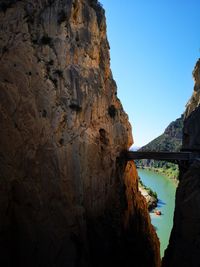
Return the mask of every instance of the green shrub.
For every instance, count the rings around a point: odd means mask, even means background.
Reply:
[[[146,190],[148,194],[152,197],[153,197],[157,200],[158,199],[157,195],[158,194],[154,191],[149,187],[148,187],[145,185],[144,184],[141,179],[142,178],[138,177],[139,185]]]
[[[147,189],[147,190],[150,196],[151,196],[157,199],[157,193],[150,188]]]

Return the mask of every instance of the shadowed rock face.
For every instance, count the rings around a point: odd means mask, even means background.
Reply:
[[[200,257],[199,253],[200,249],[200,161],[197,160],[189,165],[184,165],[180,167],[180,180],[176,195],[176,201],[174,219],[174,224],[171,235],[169,245],[162,264],[165,267],[175,267],[179,266],[186,267],[190,266],[195,267],[200,266]],[[198,60],[193,73],[195,83],[193,95],[188,103],[185,114],[183,134],[183,149],[196,150],[200,150],[200,110],[199,106],[200,100],[200,63]]]
[[[104,12],[96,0],[57,0],[13,1],[5,0],[0,2],[0,126],[0,215],[0,266],[40,267],[89,266],[134,266],[152,266],[159,266],[159,242],[150,222],[145,201],[138,191],[137,174],[133,163],[126,164],[120,154],[132,144],[131,128],[126,115],[116,94],[116,85],[112,77],[109,62],[109,47],[106,35],[106,26]]]

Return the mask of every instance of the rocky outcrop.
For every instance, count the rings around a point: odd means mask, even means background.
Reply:
[[[157,207],[158,199],[153,196],[150,194],[149,194],[148,190],[144,189],[143,187],[139,187],[139,189],[141,193],[144,197],[147,203],[148,209],[150,211],[151,211],[155,208]]]
[[[200,112],[200,65],[200,58],[197,62],[193,72],[194,81],[194,83],[195,81],[193,94],[187,105],[185,115],[184,128],[183,133],[184,137],[183,144],[183,149],[187,149],[198,150],[200,149],[200,128],[199,124]]]
[[[178,266],[187,267],[189,266],[194,267],[200,266],[200,258],[199,254],[200,246],[200,173],[200,161],[197,160],[188,164],[184,164],[180,166],[180,180],[176,195],[176,201],[174,219],[174,225],[172,231],[168,248],[167,248],[163,262],[163,267],[174,267]],[[200,126],[199,122],[200,118],[200,79],[199,81],[200,73],[200,61],[198,61],[195,67],[193,74],[195,83],[193,95],[188,103],[185,114],[183,134],[183,149],[195,151],[200,149]]]
[[[157,195],[157,193],[155,192],[150,188],[145,185],[144,184],[141,179],[139,176],[139,186],[138,184],[139,190],[145,199],[148,207],[149,212],[150,211],[157,207],[158,200]]]
[[[188,102],[186,106],[185,117],[188,118],[192,113],[194,111],[197,109],[200,103],[200,58],[195,65],[192,75],[193,73],[194,84],[194,88],[192,96]]]
[[[137,172],[133,163],[126,163],[121,155],[132,144],[131,127],[116,94],[116,85],[111,74],[109,60],[109,46],[106,36],[106,27],[104,11],[96,0],[31,0],[27,1],[17,0],[1,0],[0,8],[0,145],[0,266],[8,267],[69,266],[159,266],[159,242],[150,221],[145,202],[138,190]]]

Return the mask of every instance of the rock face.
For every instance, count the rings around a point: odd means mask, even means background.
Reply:
[[[157,207],[158,199],[154,196],[152,196],[150,192],[148,191],[150,190],[148,190],[143,187],[139,185],[139,189],[141,193],[144,197],[147,203],[148,209],[150,211],[151,211],[155,208]]]
[[[194,83],[195,81],[193,94],[187,105],[185,115],[184,128],[183,133],[184,137],[183,144],[183,148],[186,149],[199,150],[200,148],[200,127],[199,123],[200,113],[200,66],[200,58],[197,62],[193,72],[194,81]]]
[[[112,77],[109,60],[109,46],[106,36],[106,27],[104,11],[96,0],[31,0],[27,1],[17,0],[1,0],[0,11],[0,148],[0,266],[40,267],[89,266],[159,266],[159,242],[151,224],[144,199],[138,191],[137,173],[133,163],[126,163],[120,154],[132,144],[131,129],[127,117],[116,95],[116,85]]]
[[[150,142],[146,145],[139,149],[139,151],[179,151],[181,147],[182,143],[183,120],[183,114],[182,116],[169,124],[162,135],[159,136]]]
[[[187,267],[189,266],[194,267],[200,266],[200,257],[199,253],[200,249],[200,161],[198,160],[188,165],[183,165],[180,169],[180,180],[176,195],[176,201],[174,219],[174,224],[171,235],[169,245],[162,264],[165,267],[174,267],[178,266]],[[193,74],[195,83],[194,88],[194,92],[186,108],[183,133],[183,149],[190,150],[200,150],[200,105],[200,61],[198,61],[195,67]]]

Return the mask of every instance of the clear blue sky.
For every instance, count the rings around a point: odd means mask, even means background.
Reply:
[[[107,32],[111,50],[111,67],[113,74],[118,86],[118,96],[122,103],[132,125],[134,138],[136,147],[144,145],[162,133],[169,123],[179,117],[184,110],[187,102],[192,94],[193,86],[192,72],[195,64],[200,55],[200,0],[100,0],[106,12],[107,24]]]

